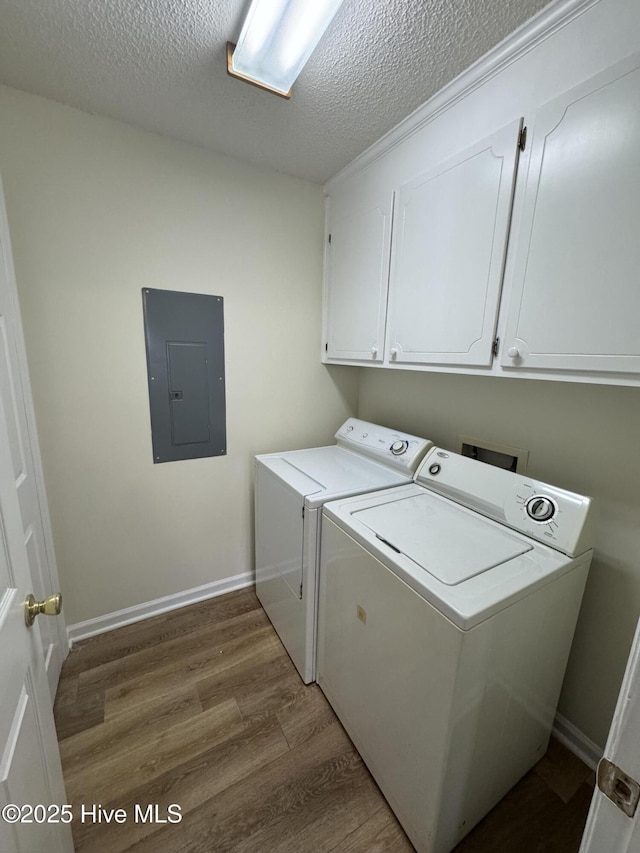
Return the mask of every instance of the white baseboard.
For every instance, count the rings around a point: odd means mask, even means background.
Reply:
[[[67,626],[67,633],[70,647],[76,642],[103,633],[192,604],[252,585],[254,581],[254,572],[247,572],[167,596]]]
[[[593,742],[568,720],[560,714],[556,714],[552,734],[566,747],[594,771],[603,754],[603,749]]]

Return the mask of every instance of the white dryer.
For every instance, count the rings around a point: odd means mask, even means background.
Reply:
[[[314,680],[317,612],[317,572],[320,541],[322,504],[329,500],[410,483],[420,461],[432,445],[430,441],[350,417],[336,432],[336,445],[286,452],[260,455],[255,458],[255,511],[256,593],[305,684]]]
[[[414,484],[325,505],[322,531],[317,662],[318,682],[419,853],[448,853],[546,751],[591,559],[588,517],[591,499],[433,447],[420,465]]]

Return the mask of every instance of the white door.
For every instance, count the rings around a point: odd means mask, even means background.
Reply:
[[[45,494],[27,366],[26,355],[19,310],[5,208],[0,185],[0,398],[4,406],[8,432],[8,442],[15,485],[18,495],[23,533],[32,581],[32,592],[39,600],[57,591],[59,587]],[[68,650],[64,622],[62,618],[40,626],[40,636],[52,701],[55,695],[61,667]]]
[[[389,299],[388,352],[391,363],[489,366],[492,360],[498,305],[500,299],[518,153],[520,121],[516,121],[402,186],[399,192],[395,213]]]
[[[640,159],[637,152],[640,135],[640,54],[635,55],[548,103],[536,113],[534,127],[529,133],[531,147],[521,224],[518,229],[512,289],[502,360],[503,367],[514,368],[640,373],[640,336],[637,331],[640,308],[638,223],[640,219]]]
[[[640,772],[640,622],[639,622],[617,704],[603,759],[598,767],[598,786],[595,790],[579,853],[640,853],[640,808],[638,804]],[[601,787],[608,791],[613,800],[599,788]]]
[[[329,360],[354,360],[377,363],[383,360],[390,255],[393,193],[379,192],[375,198],[350,200],[340,208],[334,200],[330,199],[329,240],[326,255],[325,357]]]
[[[27,629],[24,616],[24,601],[31,588],[30,574],[4,410],[0,400],[0,680],[2,686],[0,694],[0,850],[4,853],[70,853],[73,849],[68,813],[60,807],[66,802],[50,697],[42,651],[39,624]]]

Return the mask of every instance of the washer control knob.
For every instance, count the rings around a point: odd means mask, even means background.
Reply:
[[[556,508],[551,499],[541,495],[534,495],[526,502],[526,510],[529,517],[535,521],[542,522],[548,521],[554,516]]]
[[[520,351],[518,347],[516,346],[512,346],[507,350],[507,355],[512,359],[516,359],[520,357]]]
[[[398,456],[403,455],[406,451],[408,447],[408,441],[404,440],[395,440],[390,447],[391,455]]]
[[[441,471],[441,466],[439,463],[435,463],[431,465],[430,465],[428,471],[429,469],[429,473],[435,476],[436,475]]]

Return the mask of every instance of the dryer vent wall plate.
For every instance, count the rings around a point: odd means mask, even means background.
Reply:
[[[515,473],[526,474],[528,461],[528,450],[511,446],[493,443],[486,440],[468,436],[459,436],[459,454]]]

